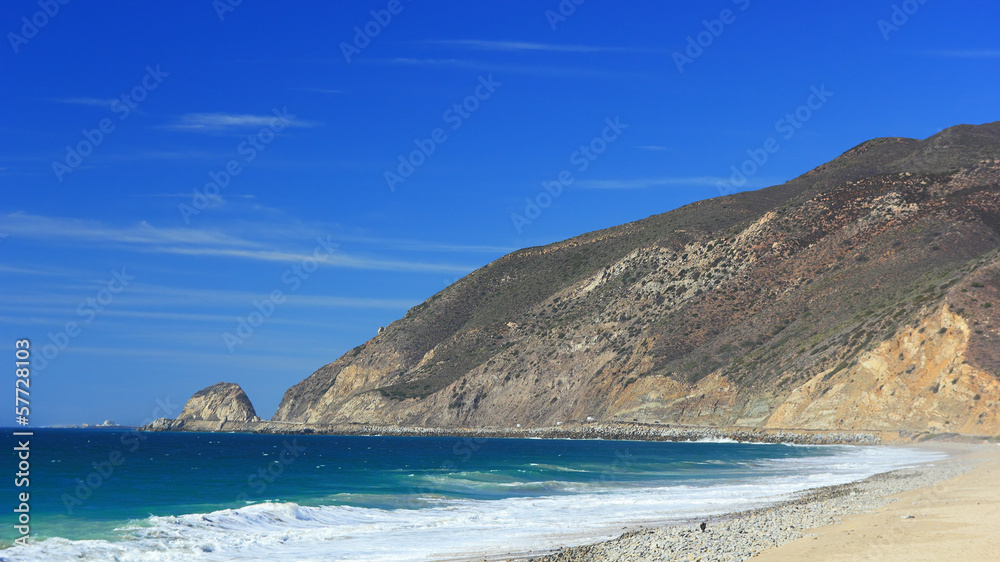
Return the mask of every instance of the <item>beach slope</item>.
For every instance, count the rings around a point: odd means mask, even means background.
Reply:
[[[1000,452],[995,452],[991,458],[969,472],[926,488],[919,488],[896,495],[891,503],[875,512],[850,516],[840,523],[815,529],[814,534],[767,551],[754,558],[763,562],[810,560],[840,561],[859,560],[902,561],[925,560],[996,560],[1000,553]]]

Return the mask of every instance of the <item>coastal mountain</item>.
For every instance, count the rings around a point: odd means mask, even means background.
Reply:
[[[771,428],[953,432],[983,435],[1000,434],[1000,256],[1000,122],[952,127],[927,139],[877,138],[852,148],[838,158],[782,185],[702,201],[639,221],[512,253],[471,273],[414,308],[377,335],[287,390],[273,420],[284,423],[401,425],[445,428],[539,426],[586,420]]]
[[[253,422],[260,421],[249,399],[241,387],[237,384],[220,382],[197,392],[189,399],[177,419],[185,421],[231,422]]]

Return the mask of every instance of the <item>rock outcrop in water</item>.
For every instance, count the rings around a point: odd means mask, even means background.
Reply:
[[[188,401],[177,419],[178,421],[232,422],[253,422],[260,421],[250,401],[241,387],[237,384],[221,382],[196,392]]]
[[[414,308],[375,337],[288,389],[273,420],[277,422],[439,427],[540,426],[585,419],[776,428],[872,429],[1000,434],[1000,318],[993,316],[1000,302],[1000,123],[954,127],[927,139],[875,138],[783,185],[698,202],[663,214],[546,246],[522,249],[480,268]]]

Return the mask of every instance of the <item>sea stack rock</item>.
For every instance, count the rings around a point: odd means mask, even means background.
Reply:
[[[251,422],[260,420],[255,411],[250,401],[241,387],[234,383],[219,383],[196,392],[187,402],[183,410],[177,419],[189,421]]]

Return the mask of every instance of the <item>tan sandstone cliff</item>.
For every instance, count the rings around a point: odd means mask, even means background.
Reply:
[[[957,432],[978,435],[1000,435],[1000,323],[993,312],[1000,303],[1000,123],[954,127],[925,140],[889,138],[871,140],[784,185],[702,201],[662,214],[546,246],[522,249],[482,267],[417,306],[372,338],[288,389],[273,419],[274,424],[358,424],[453,428],[543,426],[585,420],[769,428]]]

